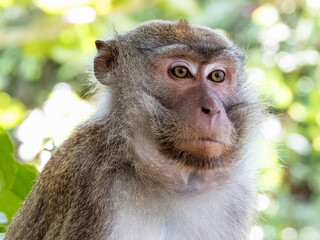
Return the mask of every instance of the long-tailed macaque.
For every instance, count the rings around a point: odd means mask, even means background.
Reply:
[[[90,120],[78,128],[75,132],[53,155],[38,178],[28,197],[8,228],[5,239],[10,240],[180,240],[242,240],[246,238],[251,223],[255,205],[255,173],[254,162],[257,157],[258,127],[264,115],[262,105],[246,80],[244,56],[239,49],[220,33],[205,27],[193,26],[184,20],[176,22],[162,21],[147,22],[128,32],[115,35],[112,39],[96,41],[97,53],[94,62],[94,71],[101,99],[98,111]]]

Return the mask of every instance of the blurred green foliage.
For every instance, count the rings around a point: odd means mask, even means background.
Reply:
[[[43,122],[53,124],[52,116],[70,119],[56,126],[71,126],[74,121],[69,115],[77,115],[70,112],[75,104],[87,98],[88,87],[84,80],[90,77],[91,63],[95,53],[94,42],[96,38],[102,38],[110,36],[114,30],[121,32],[132,28],[142,21],[153,19],[164,19],[173,20],[184,18],[193,23],[218,29],[227,35],[247,53],[248,76],[249,80],[273,107],[272,112],[276,115],[264,124],[263,133],[266,139],[266,149],[261,156],[260,163],[262,169],[258,184],[260,191],[258,209],[261,216],[258,225],[251,232],[250,239],[303,240],[320,240],[320,65],[319,60],[320,40],[320,0],[135,0],[131,1],[119,0],[1,0],[0,8],[0,123],[8,132],[17,150],[14,155],[19,161],[26,160],[40,168],[50,156],[50,150],[54,149],[54,143],[58,143],[68,134],[59,132],[58,136],[46,131],[51,125],[42,126]],[[5,213],[9,220],[30,188],[30,183],[36,174],[34,170],[13,162],[11,155],[12,148],[2,130],[0,149],[0,212]],[[69,102],[73,102],[68,111],[61,109]],[[79,108],[84,110],[85,103],[81,102]],[[51,99],[63,101],[58,104]],[[275,150],[268,142],[277,146]]]
[[[19,163],[13,159],[12,155],[13,151],[13,147],[8,136],[4,130],[0,127],[0,194],[0,211],[6,215],[0,215],[0,232],[4,232],[4,228],[11,219],[14,214],[19,208],[22,202],[25,198],[33,185],[35,178],[37,174],[37,170],[32,166]]]

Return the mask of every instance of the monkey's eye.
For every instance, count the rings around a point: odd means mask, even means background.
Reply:
[[[171,74],[178,78],[186,78],[191,76],[190,72],[189,71],[186,67],[180,66],[176,66],[178,67],[175,67],[172,69],[170,71]]]
[[[219,83],[223,82],[225,79],[225,73],[223,71],[219,70],[214,70],[213,72],[209,74],[208,78],[213,81]]]

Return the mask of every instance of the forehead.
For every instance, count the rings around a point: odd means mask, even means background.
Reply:
[[[133,30],[128,32],[122,36],[119,36],[120,38],[127,39],[133,47],[142,52],[151,54],[160,55],[166,54],[177,55],[181,54],[199,58],[205,61],[209,61],[214,58],[218,57],[220,55],[229,56],[234,59],[243,60],[244,56],[225,36],[209,28],[193,26],[186,21],[173,22],[163,21],[152,21],[143,24]]]
[[[148,57],[156,61],[162,59],[167,59],[171,58],[173,59],[177,58],[193,60],[194,62],[198,62],[207,63],[218,60],[223,60],[229,62],[242,62],[243,55],[237,55],[235,51],[231,48],[222,47],[218,46],[210,46],[202,45],[198,43],[193,44],[175,44],[149,49],[138,49],[143,53],[147,53]]]

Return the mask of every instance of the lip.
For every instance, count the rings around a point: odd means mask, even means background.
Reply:
[[[226,143],[222,141],[215,138],[206,137],[202,137],[200,138],[184,139],[183,142],[188,142],[193,144],[202,145],[218,145],[216,144],[226,145]]]
[[[223,144],[223,142],[219,140],[212,138],[200,138],[196,139],[191,139],[188,141],[195,141],[206,142],[210,142]]]
[[[185,139],[178,144],[177,148],[183,151],[185,151],[198,156],[205,157],[210,157],[219,156],[224,152],[226,148],[226,144],[223,142],[214,138],[206,137],[201,137],[199,138],[193,138]]]

